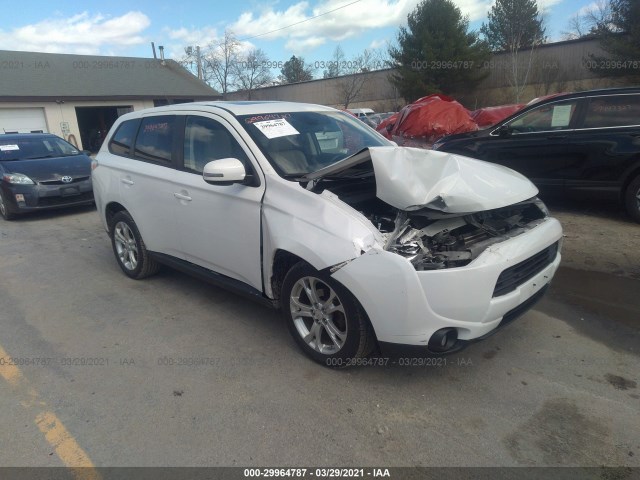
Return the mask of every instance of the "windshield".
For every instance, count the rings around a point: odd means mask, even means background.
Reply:
[[[295,177],[316,171],[354,154],[367,147],[388,146],[390,143],[354,117],[340,112],[324,111],[320,112],[294,112],[238,116],[240,122],[279,174],[285,177]]]
[[[39,137],[35,138],[31,137],[18,138],[14,137],[8,138],[3,138],[0,135],[0,161],[15,160],[24,160],[71,156],[81,154],[76,148],[62,139],[55,137]]]

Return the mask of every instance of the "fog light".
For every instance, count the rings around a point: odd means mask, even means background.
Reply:
[[[16,202],[25,202],[25,199],[23,194],[16,194],[15,196]]]

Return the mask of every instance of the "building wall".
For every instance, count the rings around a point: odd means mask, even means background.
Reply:
[[[525,103],[534,98],[551,93],[628,85],[628,79],[614,77],[606,78],[598,77],[589,70],[590,55],[607,56],[596,39],[583,39],[543,45],[531,55],[531,51],[521,51],[516,62],[519,67],[518,85],[525,84],[518,101]],[[513,75],[513,56],[508,53],[495,53],[485,64],[472,66],[485,73],[486,77],[477,88],[461,90],[450,94],[470,109],[515,102]],[[342,86],[350,77],[340,77],[257,89],[252,92],[234,92],[226,95],[229,100],[281,100],[313,103],[344,108],[341,93]],[[359,95],[349,104],[349,108],[368,107],[378,112],[397,110],[406,104],[390,81],[394,70],[382,70],[354,75],[364,83]]]
[[[314,80],[300,83],[281,85],[257,89],[251,92],[240,91],[227,94],[227,100],[272,100],[302,102],[320,104],[340,108],[345,108],[345,93],[355,88],[358,92],[358,96],[348,104],[348,108],[361,108],[368,107],[380,112],[396,110],[405,103],[390,80],[393,70],[382,70],[336,78]]]
[[[98,101],[80,101],[66,100],[62,103],[50,102],[6,102],[0,103],[0,108],[43,108],[45,116],[48,132],[59,136],[73,143],[81,149],[86,148],[82,144],[75,108],[80,107],[128,106],[132,107],[134,111],[153,107],[153,100],[147,100]],[[62,122],[67,122],[69,127],[69,134],[64,134],[62,130]]]

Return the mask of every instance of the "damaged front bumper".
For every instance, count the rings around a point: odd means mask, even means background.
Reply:
[[[556,219],[548,217],[534,228],[522,234],[489,247],[470,263],[462,267],[418,272],[407,259],[388,251],[372,249],[335,271],[332,276],[352,292],[360,302],[369,317],[381,346],[390,349],[407,345],[431,354],[428,345],[435,333],[443,329],[455,329],[459,346],[492,333],[499,326],[527,310],[548,286],[560,263],[559,243],[562,237],[562,227]]]

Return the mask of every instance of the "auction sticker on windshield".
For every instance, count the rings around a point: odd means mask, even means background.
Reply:
[[[19,146],[14,144],[10,144],[8,145],[0,145],[0,151],[14,151],[19,150]]]
[[[289,123],[284,118],[264,121],[253,123],[267,138],[271,139],[286,136],[299,134],[299,132]]]

